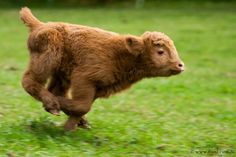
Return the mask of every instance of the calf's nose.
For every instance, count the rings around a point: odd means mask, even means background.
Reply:
[[[183,71],[184,71],[184,64],[181,60],[178,64],[177,62],[177,66],[178,70]]]

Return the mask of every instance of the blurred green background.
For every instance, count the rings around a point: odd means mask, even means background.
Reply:
[[[205,1],[176,1],[170,0],[166,1],[142,0],[131,1],[119,0],[93,0],[89,1],[83,0],[78,1],[74,0],[47,0],[43,1],[37,0],[11,0],[7,1],[0,1],[0,156],[54,157],[99,156],[103,157],[118,156],[147,156],[154,157],[158,156],[169,157],[177,156],[181,157],[204,156],[236,156],[236,15],[236,1],[209,0]],[[60,21],[92,26],[124,34],[140,35],[145,31],[163,31],[173,39],[181,57],[187,68],[183,74],[168,78],[161,78],[145,79],[134,85],[131,89],[106,99],[96,101],[91,112],[87,116],[92,126],[91,130],[80,129],[75,132],[65,133],[62,126],[66,116],[56,117],[45,112],[40,103],[31,98],[22,88],[20,82],[22,74],[27,67],[28,55],[26,44],[28,30],[19,19],[18,12],[22,6],[28,6],[37,17],[44,22],[51,21]]]

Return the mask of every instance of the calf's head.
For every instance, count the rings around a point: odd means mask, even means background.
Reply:
[[[163,33],[159,32],[146,32],[139,38],[133,37],[131,36],[126,38],[126,46],[129,51],[137,55],[139,55],[143,56],[143,57],[145,64],[149,69],[147,69],[150,73],[151,76],[166,76],[175,75],[180,73],[184,71],[184,64],[179,57],[178,53],[173,42],[168,36]]]

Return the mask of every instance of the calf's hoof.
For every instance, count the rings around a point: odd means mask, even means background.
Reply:
[[[77,125],[78,125],[79,128],[87,129],[91,129],[91,127],[88,122],[84,117],[82,117]]]
[[[66,122],[65,122],[64,126],[64,130],[67,131],[72,131],[76,130],[77,126],[78,122],[79,124],[80,119],[81,118],[77,117],[70,116]]]
[[[67,131],[72,131],[76,130],[77,127],[85,129],[90,129],[91,127],[88,122],[84,117],[80,118],[82,117],[76,117],[70,116],[66,122],[64,126],[64,130]]]
[[[59,102],[55,99],[51,98],[53,99],[48,99],[44,100],[43,105],[46,111],[54,115],[55,115],[59,116],[60,114],[60,107]]]

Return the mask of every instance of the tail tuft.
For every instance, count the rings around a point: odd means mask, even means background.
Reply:
[[[43,24],[41,21],[40,21],[32,14],[30,9],[26,7],[23,7],[20,11],[20,19],[23,21],[26,26],[30,28],[30,30],[32,30],[37,27]]]

